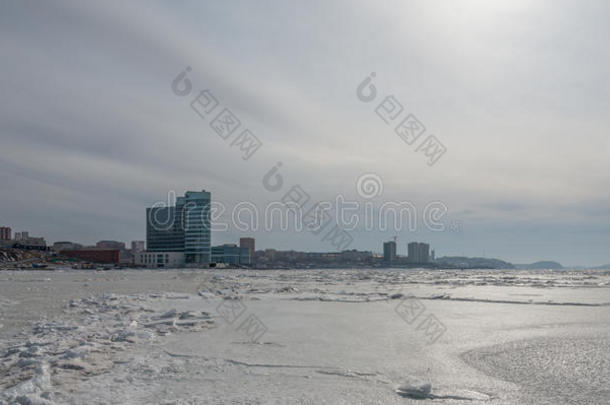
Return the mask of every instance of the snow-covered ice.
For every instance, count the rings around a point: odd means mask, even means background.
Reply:
[[[0,300],[3,304],[0,355],[0,404],[404,404],[428,402],[454,404],[605,404],[610,396],[610,271],[459,271],[346,269],[342,270],[169,270],[17,272],[0,272]]]

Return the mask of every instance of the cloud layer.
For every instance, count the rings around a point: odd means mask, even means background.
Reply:
[[[609,35],[610,6],[604,1],[525,2],[472,0],[457,3],[448,1],[329,2],[319,1],[296,4],[283,2],[177,3],[4,2],[0,7],[0,51],[2,59],[0,126],[1,223],[55,240],[144,239],[144,207],[166,198],[168,190],[206,189],[229,206],[244,198],[262,204],[281,197],[262,188],[261,177],[279,160],[287,182],[304,186],[314,199],[334,199],[335,194],[355,195],[355,182],[362,173],[375,173],[383,179],[385,200],[411,201],[420,204],[440,199],[463,224],[462,233],[400,233],[400,243],[426,238],[443,254],[488,255],[515,261],[557,259],[565,263],[599,264],[610,261],[609,129],[610,87],[610,52],[604,42]],[[170,81],[188,65],[194,90],[210,89],[264,144],[248,162],[189,107],[189,99],[172,94]],[[447,146],[447,153],[431,168],[425,157],[406,144],[373,111],[378,103],[364,104],[356,96],[356,86],[373,71],[380,96],[393,95]],[[326,251],[329,247],[311,235],[257,234],[257,246]],[[381,241],[394,235],[389,232],[355,233],[354,248],[381,250]],[[238,232],[213,234],[214,244],[237,239]]]

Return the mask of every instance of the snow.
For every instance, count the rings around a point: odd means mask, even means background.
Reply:
[[[0,352],[0,404],[238,404],[362,404],[453,403],[484,404],[607,403],[610,360],[609,272],[485,271],[442,271],[348,270],[270,271],[226,270],[111,271],[107,272],[73,271],[40,273],[34,271],[1,273],[0,297],[10,305],[4,308]]]

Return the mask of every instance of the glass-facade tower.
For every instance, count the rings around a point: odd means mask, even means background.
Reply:
[[[205,191],[197,192],[191,191],[187,191],[184,197],[178,197],[176,204],[176,211],[181,213],[181,217],[184,231],[184,243],[185,263],[210,263],[211,259],[210,205],[211,199],[211,194]]]
[[[210,206],[211,200],[211,193],[204,190],[199,192],[193,191],[187,191],[185,195],[177,198],[175,206],[147,208],[147,251],[154,252],[184,252],[186,264],[210,264],[211,254],[210,248],[211,242]]]
[[[176,207],[154,207],[146,209],[147,219],[146,237],[147,241],[147,250],[151,252],[180,252],[184,251],[184,234],[179,217],[177,217]]]

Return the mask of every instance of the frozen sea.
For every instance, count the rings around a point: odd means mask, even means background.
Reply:
[[[472,404],[610,404],[610,271],[427,270],[367,269],[299,270],[211,270],[31,271],[0,271],[0,404]]]

